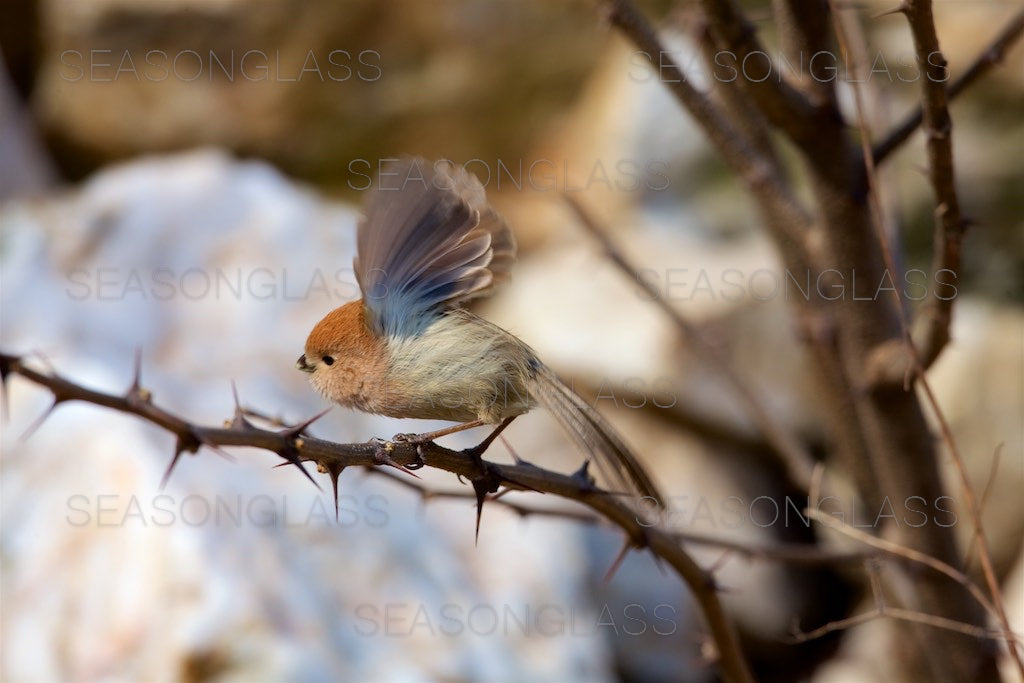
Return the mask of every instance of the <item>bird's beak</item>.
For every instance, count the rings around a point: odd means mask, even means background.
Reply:
[[[311,373],[315,370],[314,366],[309,364],[307,361],[305,354],[303,354],[297,359],[296,364],[296,368],[304,372]]]

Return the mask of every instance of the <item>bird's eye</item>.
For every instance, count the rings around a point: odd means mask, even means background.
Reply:
[[[334,357],[329,355],[326,355],[322,357],[323,362],[328,366],[332,365],[335,361]]]

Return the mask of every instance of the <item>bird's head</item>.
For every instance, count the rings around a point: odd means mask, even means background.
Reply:
[[[386,363],[386,350],[383,340],[372,333],[365,321],[362,300],[348,303],[330,312],[314,327],[307,339],[304,352],[297,360],[296,368],[310,374],[310,381],[325,397],[343,404],[352,404],[351,395],[369,379],[374,380]]]

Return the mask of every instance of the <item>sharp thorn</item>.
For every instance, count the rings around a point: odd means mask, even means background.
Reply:
[[[507,450],[512,456],[516,465],[521,466],[526,466],[536,468],[537,466],[530,462],[521,458],[515,448],[511,444],[504,434],[503,434],[498,437]]]
[[[485,469],[485,475],[471,480],[475,495],[477,507],[475,531],[475,545],[479,544],[478,543],[481,517],[482,517],[482,508],[488,494],[496,492],[500,486],[500,480],[491,472]]]
[[[381,464],[396,468],[413,477],[418,479],[422,478],[412,470],[405,466],[395,461],[389,456],[385,454],[381,459]]]
[[[483,479],[476,479],[472,483],[476,499],[476,513],[475,530],[474,545],[478,546],[480,526],[482,514],[482,510],[489,488]]]
[[[142,348],[140,347],[135,349],[133,373],[131,387],[131,391],[134,392],[138,391],[141,387]]]
[[[161,492],[165,488],[174,469],[178,463],[183,453],[187,452],[192,453],[196,453],[201,443],[192,433],[188,433],[186,439],[179,434],[176,438],[174,454],[161,480],[160,487]]]
[[[237,431],[259,431],[259,428],[247,419],[244,413],[236,413],[229,423],[225,421],[225,424],[229,427]]]
[[[339,500],[339,493],[338,489],[339,483],[340,467],[337,472],[331,474],[332,490],[333,499],[335,511],[336,523],[337,525],[340,521]]]
[[[5,354],[0,354],[0,413],[4,422],[7,423],[9,419],[9,399],[8,378],[12,372],[14,372],[20,361],[18,357]]]
[[[145,389],[141,386],[142,348],[137,348],[134,354],[132,378],[131,383],[125,395],[125,397],[130,404],[137,403],[145,403],[150,401],[152,397],[151,392]]]
[[[417,474],[407,467],[396,461],[390,456],[390,452],[394,449],[394,442],[378,439],[374,439],[370,441],[374,446],[374,458],[378,465],[384,465],[396,468],[418,479],[422,479]]]
[[[638,538],[633,545],[638,548],[651,548],[648,532],[648,529],[641,525],[638,535]],[[656,566],[661,574],[666,577],[670,575],[667,569],[662,557],[652,551],[651,555],[653,558]]]
[[[287,428],[281,431],[282,434],[292,438],[300,436],[312,424],[323,417],[330,412],[332,408],[329,407],[310,418],[296,425]]]
[[[229,427],[238,431],[258,431],[258,429],[246,416],[247,411],[242,407],[235,381],[233,379],[230,381],[234,405],[234,412],[232,420],[228,423],[226,423]]]
[[[346,466],[335,463],[329,465],[325,465],[318,463],[318,471],[329,474],[331,479],[334,503],[336,523],[340,522],[339,501],[339,478]]]
[[[296,462],[295,465],[302,473],[319,491],[323,491],[322,487],[317,483],[311,475],[305,468],[301,462]]]
[[[580,482],[588,489],[594,488],[594,478],[589,474],[590,459],[584,461],[581,467],[571,475],[571,478]]]
[[[9,423],[9,394],[8,385],[6,379],[6,373],[0,379],[0,417],[5,425]]]
[[[633,547],[632,541],[627,537],[623,545],[612,564],[603,577],[603,582],[606,584],[610,583],[616,573],[621,566],[626,556]]]
[[[164,491],[173,471],[180,459],[180,458],[184,451],[183,449],[176,447],[171,461],[165,471],[161,479],[159,486],[159,491]]]
[[[226,421],[227,426],[237,431],[259,431],[259,429],[250,421],[246,418],[243,412],[236,412],[230,423]]]
[[[237,462],[237,458],[226,451],[219,446],[215,444],[207,442],[203,442],[202,445],[208,448],[219,456],[231,462]]]
[[[20,445],[24,444],[53,412],[61,401],[58,398],[54,397],[53,403],[38,417],[30,425],[19,437],[16,443]]]
[[[303,463],[294,447],[290,447],[278,452],[278,456],[288,461],[274,466],[279,467],[288,464],[295,465],[302,473],[321,493],[323,490],[308,471],[304,468]]]
[[[490,446],[512,422],[516,416],[512,416],[505,419],[496,427],[477,445],[465,451],[479,461]]]

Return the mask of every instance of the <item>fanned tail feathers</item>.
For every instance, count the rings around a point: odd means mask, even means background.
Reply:
[[[568,387],[546,366],[539,364],[533,379],[532,393],[534,398],[552,414],[584,452],[590,454],[599,471],[611,486],[627,492],[654,499],[661,508],[665,506],[663,497],[636,458],[601,415]]]

